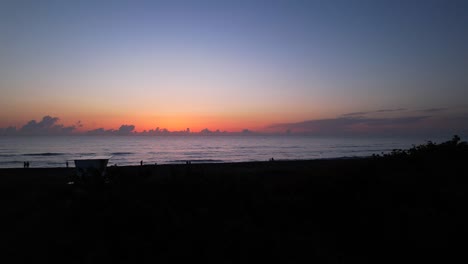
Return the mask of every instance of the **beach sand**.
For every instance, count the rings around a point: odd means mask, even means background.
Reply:
[[[0,184],[2,199],[2,239],[6,253],[1,257],[24,263],[59,261],[63,263],[142,263],[197,261],[225,263],[272,262],[301,263],[315,261],[334,263],[372,262],[376,263],[402,261],[447,260],[452,257],[462,256],[468,227],[466,166],[460,161],[447,161],[440,164],[427,162],[369,158],[354,159],[175,165],[152,165],[106,168],[112,182],[97,186],[67,185],[75,172],[73,168],[0,169]]]

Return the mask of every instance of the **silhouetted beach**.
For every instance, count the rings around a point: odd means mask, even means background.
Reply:
[[[395,151],[390,155],[365,158],[298,161],[282,161],[210,164],[150,165],[122,167],[108,167],[110,182],[91,186],[66,184],[75,172],[72,168],[48,168],[0,169],[3,223],[2,238],[8,256],[19,262],[112,263],[120,262],[145,263],[203,260],[230,263],[277,261],[289,263],[311,261],[339,263],[360,262],[380,262],[442,260],[463,256],[466,234],[468,229],[466,143],[445,144],[415,148],[411,151]]]

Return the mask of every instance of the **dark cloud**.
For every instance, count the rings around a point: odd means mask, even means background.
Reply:
[[[354,112],[342,114],[341,117],[361,117],[369,114],[373,114],[378,113],[376,114],[385,113],[389,113],[405,111],[408,109],[404,108],[397,108],[395,109],[381,109],[373,111],[368,111]]]
[[[214,132],[212,131],[207,128],[204,129],[199,132],[201,135],[210,135]]]
[[[121,125],[119,129],[117,130],[111,129],[107,130],[103,128],[100,128],[92,130],[86,132],[87,135],[131,135],[137,133],[133,130],[135,130],[135,126],[133,125]]]
[[[448,110],[448,108],[430,108],[426,109],[420,110],[420,112],[431,113],[440,112]]]
[[[369,118],[362,121],[365,121],[361,123],[371,126],[384,126],[413,124],[417,123],[421,121],[430,117],[431,116],[414,116],[412,117],[408,117],[388,118]]]
[[[374,111],[376,113],[382,113],[397,112],[405,111],[408,109],[404,108],[398,108],[396,109],[382,109]]]
[[[106,130],[103,128],[97,128],[99,129],[90,130],[85,133],[88,135],[110,135],[114,133],[114,130],[110,129],[112,130]]]
[[[121,125],[121,126],[117,132],[118,135],[130,135],[134,132],[135,126],[133,125]]]
[[[388,132],[393,131],[418,124],[424,120],[430,118],[430,116],[414,116],[410,117],[386,118],[345,117],[340,117],[332,119],[328,119],[312,120],[296,123],[277,124],[267,127],[271,129],[279,129],[285,131],[289,130],[295,132],[325,135],[361,134],[379,132]]]
[[[0,128],[0,135],[5,136],[15,135],[17,134],[17,130],[16,127],[15,127],[9,126],[11,127],[4,128]]]
[[[367,114],[372,112],[352,112],[350,113],[343,114],[340,116],[345,117],[353,117],[366,115]]]
[[[62,124],[58,124],[59,118],[49,116],[45,116],[41,121],[37,122],[36,120],[32,120],[18,130],[14,127],[10,127],[2,130],[4,134],[13,135],[68,135],[74,132],[76,128],[75,126],[65,126]]]
[[[81,121],[77,121],[75,125],[69,126],[65,126],[59,123],[59,117],[45,116],[40,121],[32,120],[26,123],[25,125],[18,129],[15,127],[0,128],[0,135],[65,135],[76,134],[80,133],[75,131],[77,127],[83,127],[83,123]],[[134,125],[124,125],[126,124],[120,126],[118,130],[100,128],[88,131],[83,134],[90,135],[129,135],[136,134],[135,127]]]

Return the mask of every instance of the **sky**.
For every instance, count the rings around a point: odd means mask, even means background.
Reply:
[[[163,127],[176,132],[188,128],[194,131],[205,129],[227,131],[308,132],[319,134],[375,134],[439,132],[463,134],[468,131],[468,1],[432,0],[274,1],[46,1],[16,1],[2,0],[0,4],[0,125],[1,131],[34,131],[34,126],[55,133],[78,133],[112,130],[132,127],[135,133]]]

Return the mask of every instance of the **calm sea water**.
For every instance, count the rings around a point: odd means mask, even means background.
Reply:
[[[221,162],[263,161],[271,159],[280,160],[316,159],[345,157],[361,157],[390,151],[396,148],[408,148],[415,144],[425,143],[425,139],[381,138],[330,138],[299,136],[157,136],[153,137],[145,136],[117,136],[113,137],[95,136],[64,136],[60,137],[0,137],[0,168],[8,168],[23,167],[23,162],[30,161],[30,167],[64,167],[67,160],[71,160],[78,157],[93,155],[112,155],[109,165],[138,165],[142,159],[145,164],[159,164],[182,163],[189,160],[194,163]],[[70,166],[74,166],[72,160]]]

